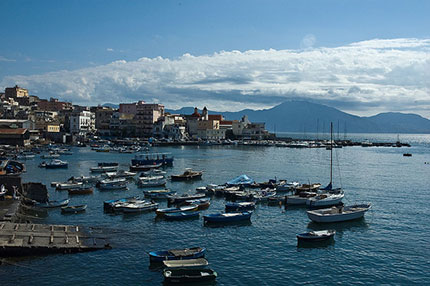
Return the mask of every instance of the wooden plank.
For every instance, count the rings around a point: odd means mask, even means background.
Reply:
[[[3,222],[0,226],[0,230],[4,228],[5,224]]]
[[[76,243],[79,244],[80,244],[79,237],[80,236],[76,235]]]
[[[35,227],[34,223],[31,228],[32,231],[34,231]]]
[[[69,238],[66,234],[65,240],[65,244],[69,244]]]
[[[19,225],[19,224],[16,224],[14,227],[15,232],[17,229],[18,231]]]
[[[28,242],[30,244],[32,244],[34,239],[34,236],[32,235],[30,235]]]
[[[52,244],[54,241],[54,237],[52,234],[50,237],[49,243]]]

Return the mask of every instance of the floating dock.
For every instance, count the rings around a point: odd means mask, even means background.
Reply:
[[[15,223],[4,221],[0,223],[0,257],[24,256],[33,255],[43,255],[53,253],[70,253],[91,251],[111,248],[109,244],[105,238],[90,236],[81,226],[59,225],[53,225],[26,223]]]

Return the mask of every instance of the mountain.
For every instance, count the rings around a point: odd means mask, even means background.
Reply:
[[[118,104],[106,103],[101,106],[106,107],[108,107],[116,109],[120,108],[119,107],[119,105]]]
[[[259,110],[253,110],[247,109],[236,112],[225,112],[209,111],[209,114],[222,114],[228,120],[239,120],[246,114],[251,122],[265,122],[267,130],[281,132],[328,132],[330,123],[333,122],[335,129],[339,128],[341,132],[347,131],[349,133],[430,133],[430,120],[415,114],[391,113],[383,113],[369,117],[361,117],[349,114],[328,106],[304,101],[288,101],[269,109]],[[190,107],[186,107],[179,110],[165,110],[169,112],[178,114],[193,114],[194,108]]]

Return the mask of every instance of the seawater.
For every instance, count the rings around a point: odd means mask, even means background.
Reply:
[[[207,258],[212,268],[219,273],[216,285],[334,285],[397,285],[428,284],[430,255],[430,210],[429,206],[430,190],[430,159],[430,135],[401,135],[401,141],[412,143],[412,148],[348,147],[334,150],[334,185],[345,189],[345,204],[372,202],[372,207],[363,220],[326,225],[311,223],[304,208],[286,208],[261,204],[256,208],[250,225],[236,225],[212,228],[203,226],[203,219],[173,222],[156,220],[153,212],[134,215],[111,215],[103,212],[103,200],[143,194],[132,182],[128,191],[95,191],[93,195],[71,197],[71,204],[88,204],[87,212],[75,215],[62,215],[59,209],[50,210],[48,217],[35,220],[40,223],[75,224],[94,228],[94,232],[109,237],[114,249],[67,255],[55,255],[9,260],[0,267],[1,285],[161,285],[163,280],[161,269],[151,269],[147,251],[198,246],[207,247]],[[330,171],[329,151],[322,149],[294,149],[274,147],[225,146],[176,147],[152,148],[151,152],[170,152],[175,156],[174,166],[166,169],[169,174],[181,173],[186,167],[204,171],[203,180],[191,182],[169,182],[167,187],[181,193],[212,183],[221,184],[241,174],[246,174],[257,181],[265,181],[275,177],[307,183],[312,182],[328,183]],[[36,167],[43,160],[38,158],[26,162],[28,172],[22,176],[24,181],[42,182],[48,186],[51,200],[66,198],[68,193],[53,190],[50,186],[51,181],[63,181],[70,177],[89,174],[89,168],[100,162],[115,161],[120,163],[120,168],[127,169],[134,154],[98,153],[86,148],[73,148],[73,155],[60,158],[69,162],[69,168],[62,170],[47,170]],[[318,248],[297,248],[296,234],[305,231],[332,228],[337,231],[334,243]],[[225,199],[213,198],[211,207],[202,214],[224,211]],[[405,152],[412,153],[413,157],[402,157]],[[393,135],[386,140],[397,137]]]

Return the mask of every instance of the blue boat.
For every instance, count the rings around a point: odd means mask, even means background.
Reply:
[[[183,220],[197,218],[199,217],[199,212],[195,211],[193,212],[184,212],[168,213],[164,214],[164,218],[167,220]]]
[[[248,221],[250,220],[252,213],[252,211],[247,211],[245,212],[225,213],[210,214],[208,215],[203,216],[204,220],[204,223],[224,223],[231,222]]]
[[[195,248],[175,249],[168,250],[162,251],[155,251],[149,252],[150,262],[161,262],[167,260],[178,260],[189,259],[204,258],[206,252],[206,248],[202,247],[193,247]]]
[[[241,175],[227,182],[227,185],[232,186],[244,186],[244,187],[252,185],[255,181],[244,174],[245,175]]]
[[[152,165],[156,165],[160,164],[166,166],[172,166],[173,164],[173,156],[170,155],[170,153],[146,153],[144,154],[140,154],[136,155],[134,159],[131,160],[131,165],[133,166]]]
[[[45,164],[45,168],[48,169],[66,168],[68,168],[68,162],[59,160],[57,159],[55,159],[51,161],[50,162]]]
[[[115,204],[120,203],[124,203],[136,201],[139,198],[134,196],[135,197],[130,197],[118,199],[116,199],[104,201],[104,209],[107,211],[113,211],[113,208]]]
[[[226,203],[225,207],[225,211],[228,212],[239,212],[244,211],[251,210],[255,209],[255,202],[233,202],[229,203]]]

